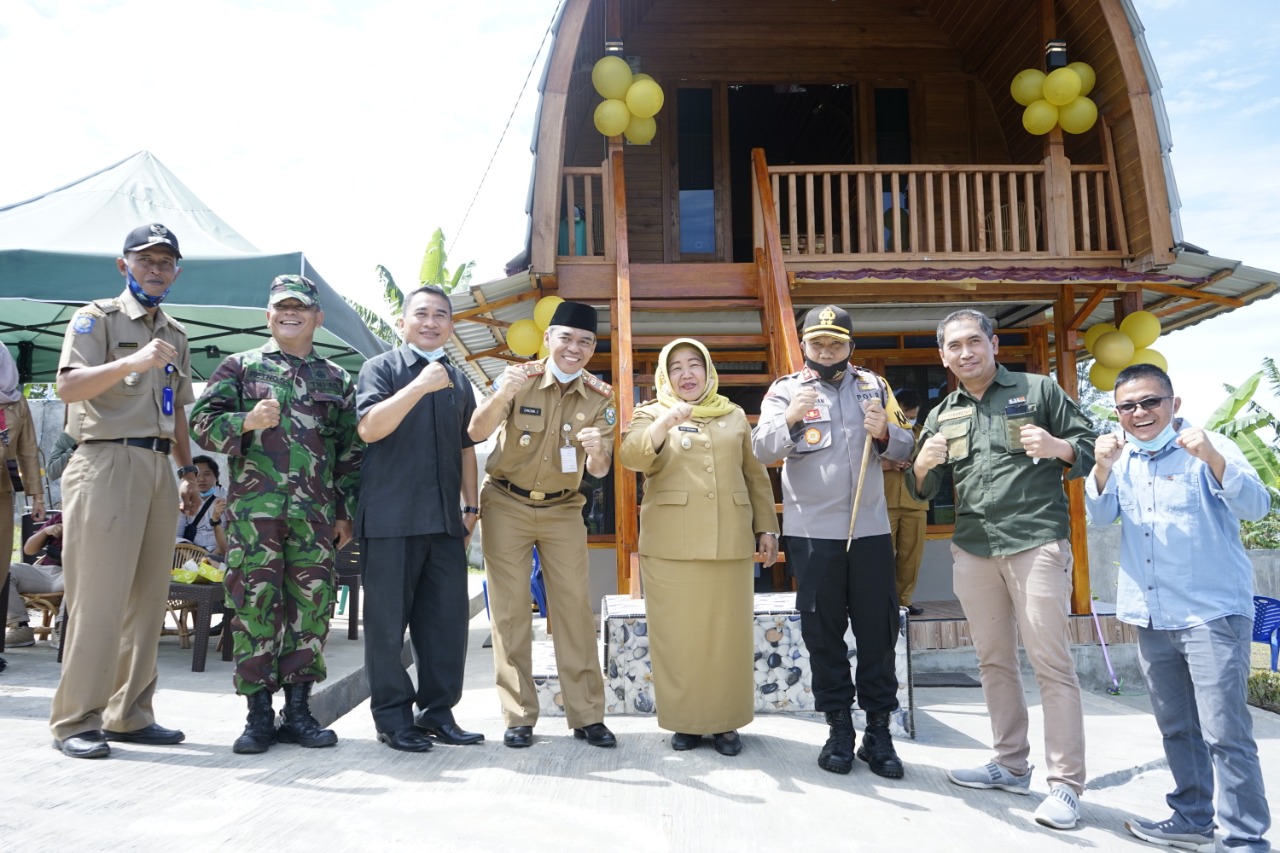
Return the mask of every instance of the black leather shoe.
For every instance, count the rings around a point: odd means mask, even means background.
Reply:
[[[506,729],[503,739],[504,745],[511,748],[526,748],[532,745],[533,739],[532,733],[533,731],[533,726],[514,726]]]
[[[701,736],[696,734],[680,733],[674,733],[671,737],[670,743],[673,750],[678,751],[684,751],[693,749],[697,747],[701,740]]]
[[[92,730],[70,736],[62,740],[54,739],[52,743],[53,748],[58,750],[68,757],[81,758],[102,758],[110,755],[110,746],[104,739],[102,731]]]
[[[419,729],[434,740],[449,745],[469,745],[484,742],[484,737],[483,733],[466,731],[454,724],[450,723],[437,726],[418,726]]]
[[[426,752],[431,750],[433,745],[430,739],[413,728],[409,728],[391,732],[378,731],[377,740],[398,751],[415,752]]]
[[[910,616],[918,616],[924,614],[924,610],[922,607],[912,604],[914,605],[908,605],[907,611]]]
[[[616,736],[601,722],[574,729],[574,736],[578,739],[585,739],[589,745],[599,747],[615,747],[617,743]]]
[[[128,732],[120,732],[105,730],[101,732],[107,741],[112,741],[154,745],[170,745],[182,742],[185,738],[185,734],[179,730],[165,728],[153,723],[143,728]]]
[[[739,734],[735,731],[729,731],[730,732],[717,733],[713,735],[714,747],[719,754],[727,756],[735,756],[741,752],[743,744]]]

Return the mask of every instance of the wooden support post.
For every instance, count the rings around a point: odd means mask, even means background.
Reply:
[[[611,330],[612,335],[611,364],[618,411],[617,430],[620,434],[630,422],[634,407],[634,391],[631,318],[631,291],[623,148],[615,137],[609,143],[608,169],[611,185],[615,241],[616,289],[610,304]],[[634,597],[639,595],[637,579],[632,577],[630,557],[638,548],[638,519],[636,511],[636,475],[622,466],[615,450],[614,461],[614,489],[617,589],[629,591]]]
[[[1070,537],[1073,556],[1073,582],[1071,598],[1071,612],[1075,614],[1092,613],[1087,536],[1087,522],[1084,499],[1084,479],[1066,481],[1065,487],[1069,505]],[[1058,382],[1071,398],[1078,400],[1076,354],[1067,343],[1068,325],[1074,313],[1074,286],[1064,283],[1060,287],[1054,313]]]

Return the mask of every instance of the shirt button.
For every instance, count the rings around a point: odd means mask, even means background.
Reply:
[[[709,466],[709,467],[705,468],[708,473],[712,473],[714,472],[714,468]]]
[[[716,494],[712,493],[707,493],[706,497],[711,500],[714,500]]]

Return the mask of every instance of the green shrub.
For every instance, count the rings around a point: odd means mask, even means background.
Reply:
[[[1252,671],[1248,678],[1247,689],[1249,703],[1269,711],[1280,713],[1280,673],[1265,669]]]

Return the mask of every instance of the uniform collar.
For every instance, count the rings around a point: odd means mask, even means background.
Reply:
[[[999,385],[1005,387],[1016,387],[1017,382],[1012,371],[1008,370],[1004,365],[997,363],[995,375],[983,393],[982,401],[987,399],[992,387]],[[957,390],[964,396],[975,401],[980,402],[979,398],[974,396],[962,383],[958,383]]]
[[[135,298],[127,286],[117,300],[121,306],[121,310],[132,320],[144,319],[149,316],[146,308]],[[170,324],[169,319],[162,308],[158,308],[153,316],[153,324],[156,330]]]
[[[277,343],[274,339],[270,339],[260,347],[260,351],[266,354],[279,354],[287,358],[298,358],[295,356],[290,356],[282,351]],[[318,358],[314,345],[310,352],[305,356],[300,359],[304,362],[312,361]]]
[[[548,356],[540,361],[544,368],[541,384],[537,387],[544,389],[550,386],[558,386],[557,381],[549,366],[552,356]],[[586,375],[585,369],[566,386],[566,393],[576,391],[583,396],[586,396],[585,388],[583,382]]]

